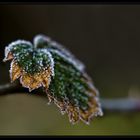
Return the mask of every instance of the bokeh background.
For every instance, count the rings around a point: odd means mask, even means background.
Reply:
[[[136,94],[137,98],[140,94],[140,5],[72,5],[0,5],[0,85],[10,81],[9,76],[9,63],[5,64],[2,61],[4,54],[4,49],[6,45],[18,39],[32,40],[35,35],[41,33],[49,36],[64,45],[76,55],[79,59],[85,63],[87,72],[92,78],[96,87],[99,89],[101,98],[112,98],[116,99],[121,97],[125,97]],[[29,135],[127,135],[136,135],[140,134],[140,112],[132,112],[128,113],[120,112],[113,113],[109,112],[105,112],[103,117],[95,118],[89,126],[81,122],[75,125],[70,124],[67,115],[62,116],[57,107],[53,104],[49,106],[47,104],[47,98],[43,98],[24,93],[25,94],[13,94],[0,97],[0,135],[9,135],[13,134],[22,135],[24,134]]]

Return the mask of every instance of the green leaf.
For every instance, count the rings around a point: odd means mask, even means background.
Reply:
[[[29,88],[30,91],[36,89],[40,87],[44,87],[48,96],[49,102],[53,101],[60,109],[63,114],[66,113],[68,114],[70,122],[75,123],[81,120],[88,124],[93,116],[101,116],[102,112],[99,100],[99,95],[98,91],[94,86],[92,81],[85,71],[85,67],[83,63],[78,60],[73,54],[60,44],[43,35],[37,35],[34,39],[34,45],[27,41],[20,40],[13,42],[5,48],[5,57],[4,61],[12,60],[11,64],[10,73],[11,80],[14,81],[20,78],[20,81],[23,87]]]

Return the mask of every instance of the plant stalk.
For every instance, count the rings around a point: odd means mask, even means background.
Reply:
[[[118,112],[127,112],[136,111],[140,111],[140,100],[139,98],[125,97],[127,98],[111,99],[107,99],[103,98],[99,101],[101,101],[101,105],[103,109],[103,110],[107,111]],[[19,82],[15,82],[13,83],[9,83],[2,85],[0,85],[0,96],[4,96],[10,94],[25,93],[29,92],[28,89],[21,87],[20,83]],[[43,97],[47,97],[47,95],[43,93],[41,89],[37,89],[37,90],[31,92],[32,95]]]

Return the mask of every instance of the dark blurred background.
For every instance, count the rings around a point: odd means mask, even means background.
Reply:
[[[0,82],[1,84],[9,82],[9,63],[5,64],[1,61],[4,57],[4,49],[6,45],[18,39],[23,39],[31,41],[35,35],[41,33],[49,36],[53,39],[61,43],[74,53],[80,60],[84,62],[88,73],[92,78],[96,87],[99,89],[101,98],[116,98],[129,96],[131,94],[139,95],[140,85],[140,6],[130,5],[61,5],[0,5],[0,72]],[[88,134],[92,135],[97,134],[139,134],[140,130],[139,113],[133,115],[127,114],[123,115],[119,114],[105,114],[104,117],[98,119],[92,122],[91,126],[86,126],[81,123],[74,126],[70,125],[66,116],[63,118],[55,106],[46,106],[46,100],[30,96],[31,95],[10,95],[5,97],[0,98],[0,121],[0,134],[48,134],[67,135]],[[35,118],[33,116],[39,115],[41,116]],[[10,116],[10,115],[12,115],[12,120]]]

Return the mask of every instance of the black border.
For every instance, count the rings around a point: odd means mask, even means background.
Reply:
[[[5,5],[43,5],[41,4],[46,5],[139,5],[140,3],[140,1],[134,0],[130,1],[130,0],[129,1],[123,0],[111,0],[113,1],[107,0],[0,0],[0,5],[4,4]]]

